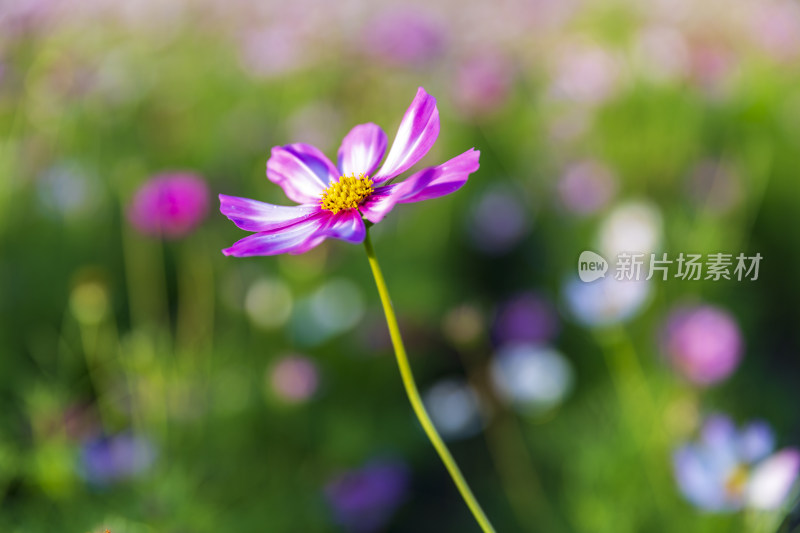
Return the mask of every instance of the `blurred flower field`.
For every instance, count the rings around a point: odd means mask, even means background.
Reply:
[[[480,151],[480,168],[458,192],[425,202],[398,204],[371,232],[425,405],[497,531],[586,533],[791,532],[800,463],[800,312],[800,184],[800,4],[793,0],[645,0],[509,0],[501,3],[300,1],[296,2],[0,0],[0,532],[51,532],[462,532],[479,530],[408,406],[370,268],[360,246],[330,239],[302,255],[236,258],[220,253],[245,235],[219,212],[219,193],[284,205],[291,203],[264,172],[273,146],[312,143],[335,163],[340,141],[354,125],[375,122],[392,138],[419,86],[435,97],[442,128],[436,143],[416,170],[452,159],[472,147]],[[578,261],[585,250],[609,261],[604,277],[583,282]],[[638,255],[644,258],[638,280],[629,275]]]

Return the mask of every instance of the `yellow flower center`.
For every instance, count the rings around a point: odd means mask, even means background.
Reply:
[[[320,204],[322,208],[336,214],[341,210],[357,208],[360,203],[370,196],[374,192],[372,179],[362,174],[357,177],[354,175],[340,177],[339,182],[332,182],[328,188],[324,190],[321,196]]]
[[[725,490],[730,494],[737,497],[741,496],[745,491],[749,476],[748,469],[742,465],[738,465],[731,473],[725,481]]]

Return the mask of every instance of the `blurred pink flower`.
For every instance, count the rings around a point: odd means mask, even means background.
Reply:
[[[743,342],[739,328],[733,317],[727,311],[708,305],[701,305],[692,307],[679,307],[669,315],[662,331],[662,347],[672,366],[689,381],[699,385],[710,385],[725,379],[736,369],[742,356]]]
[[[460,65],[456,74],[453,87],[454,101],[467,115],[479,115],[488,114],[496,111],[504,105],[509,96],[514,77],[514,68],[509,59],[500,53],[494,52],[484,52],[471,57]]]
[[[204,180],[195,174],[184,172],[156,174],[138,189],[128,209],[128,220],[141,234],[172,239],[184,237],[196,228],[206,215],[209,205],[209,190]]]
[[[292,403],[299,403],[309,399],[316,392],[319,382],[318,370],[313,361],[306,357],[296,355],[282,358],[273,365],[269,373],[269,380],[275,394],[283,400]]]
[[[771,2],[754,2],[753,7],[754,11],[750,19],[750,31],[755,42],[773,59],[787,61],[796,58],[800,53],[800,5],[793,1],[780,0]]]
[[[570,212],[582,215],[586,215],[594,213],[606,206],[616,193],[617,185],[616,180],[611,171],[606,166],[599,162],[591,160],[587,160],[573,163],[568,166],[558,182],[558,193],[563,204]]]
[[[713,96],[722,92],[734,73],[738,62],[738,57],[726,44],[709,40],[701,39],[690,43],[690,80]]]
[[[445,40],[444,28],[432,14],[419,9],[395,7],[381,11],[369,21],[364,34],[364,48],[371,57],[396,65],[405,66],[422,64],[439,55],[444,50]]]
[[[618,90],[620,83],[620,70],[618,62],[611,52],[597,45],[567,46],[557,57],[550,91],[554,98],[588,104],[599,104],[607,100]]]
[[[240,58],[242,65],[249,74],[258,77],[276,77],[297,70],[310,62],[304,37],[291,25],[277,25],[279,26],[249,31],[245,33],[240,42]]]

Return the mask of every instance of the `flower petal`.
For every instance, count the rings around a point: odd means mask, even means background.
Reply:
[[[681,492],[693,504],[701,509],[709,511],[720,511],[728,508],[737,507],[736,503],[727,501],[724,485],[726,472],[709,463],[701,450],[691,445],[684,445],[675,452],[673,458],[673,467],[676,480]]]
[[[372,179],[377,185],[400,174],[415,164],[428,152],[435,142],[438,136],[440,127],[438,111],[435,98],[427,94],[421,86],[404,116],[386,160],[377,174]]]
[[[361,213],[371,222],[378,223],[398,203],[410,203],[435,198],[449,194],[459,189],[467,180],[470,174],[478,169],[480,152],[473,148],[454,158],[438,166],[424,169],[416,173],[401,183],[384,186],[377,189],[365,203],[360,206]]]
[[[460,155],[438,166],[420,171],[402,182],[399,192],[400,198],[397,203],[405,203],[416,202],[440,197],[454,192],[465,184],[470,174],[478,170],[480,152],[473,148]]]
[[[380,127],[372,123],[356,125],[345,137],[338,152],[338,166],[342,175],[358,175],[362,174],[371,175],[379,165],[385,153],[388,141],[386,135]]]
[[[394,184],[383,186],[376,189],[374,193],[363,203],[358,207],[364,217],[372,223],[378,223],[388,214],[397,202],[396,189],[402,184]]]
[[[275,230],[295,224],[313,215],[322,209],[317,205],[283,206],[270,204],[250,199],[230,196],[220,194],[220,211],[241,229],[255,232]]]
[[[351,209],[342,211],[332,217],[329,222],[329,226],[324,231],[324,235],[343,240],[353,243],[362,243],[366,235],[366,228],[359,212],[355,209]]]
[[[787,448],[778,452],[761,462],[754,470],[747,487],[746,496],[748,504],[754,508],[762,510],[770,510],[778,508],[784,503],[798,477],[800,470],[800,451],[793,448]]]
[[[767,423],[759,420],[750,423],[740,432],[737,445],[740,456],[747,462],[753,463],[762,459],[768,455],[774,450],[775,444],[775,437],[773,431]]]
[[[338,171],[323,153],[311,145],[298,143],[279,147],[274,147],[267,163],[267,177],[273,182],[281,186],[287,196],[292,200],[301,204],[318,202],[321,194],[331,181],[337,181],[339,176]]]
[[[241,239],[229,248],[222,250],[224,255],[238,257],[276,255],[284,253],[302,253],[321,243],[324,239],[324,235],[319,234],[326,227],[331,216],[329,212],[321,211],[313,215],[291,225],[275,230],[260,232]]]

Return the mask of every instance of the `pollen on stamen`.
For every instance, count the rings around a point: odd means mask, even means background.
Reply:
[[[361,173],[357,178],[354,173],[353,175],[340,177],[339,182],[332,182],[328,188],[324,190],[321,196],[320,205],[323,209],[330,211],[334,214],[346,209],[352,209],[356,208],[367,198],[374,192],[372,179]]]

